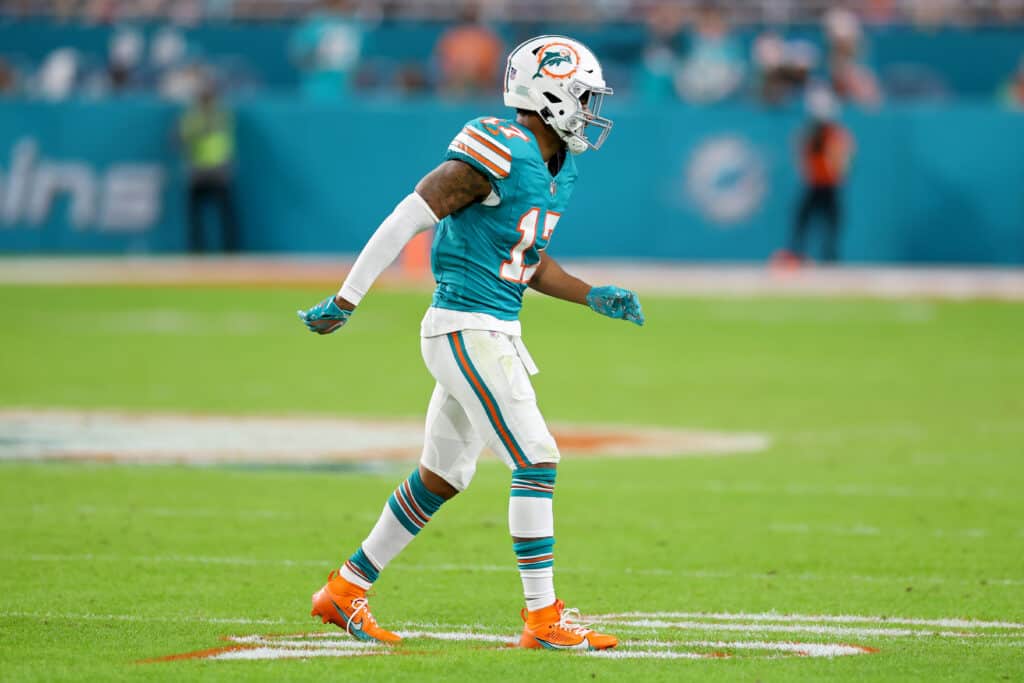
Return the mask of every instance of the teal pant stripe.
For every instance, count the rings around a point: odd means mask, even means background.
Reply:
[[[456,332],[448,335],[449,343],[458,366],[483,406],[494,431],[500,437],[503,431],[508,435],[511,445],[503,438],[499,438],[508,451],[514,463],[529,465],[530,462],[509,428],[502,415],[497,402],[473,364],[469,356],[462,333]],[[456,336],[463,351],[468,367],[464,367],[460,360],[455,342]],[[488,408],[488,401],[494,408],[494,415]],[[481,386],[486,397],[477,389],[477,383]]]

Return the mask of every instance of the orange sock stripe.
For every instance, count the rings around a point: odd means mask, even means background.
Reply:
[[[416,501],[408,481],[407,479],[400,486],[408,502],[420,518],[426,522],[430,521],[431,515],[425,513]]]

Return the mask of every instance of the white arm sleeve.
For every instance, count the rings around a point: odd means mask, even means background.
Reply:
[[[339,296],[352,303],[358,305],[376,279],[397,257],[405,246],[415,235],[436,225],[439,220],[424,199],[414,191],[403,199],[377,229],[361,252],[339,291]]]

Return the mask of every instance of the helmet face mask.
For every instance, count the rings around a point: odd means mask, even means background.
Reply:
[[[612,120],[599,114],[605,97],[613,92],[605,84],[600,65],[593,53],[581,43],[565,36],[541,36],[526,41],[513,50],[509,55],[505,78],[504,99],[506,105],[535,112],[559,135],[571,153],[579,154],[588,149],[598,149],[604,142],[612,126]]]
[[[575,79],[569,86],[569,93],[579,102],[579,110],[567,120],[567,129],[586,144],[588,149],[599,149],[603,144],[613,125],[613,120],[599,115],[606,96],[613,94],[612,89],[607,87],[589,87]],[[598,129],[594,134],[597,138],[593,140],[586,130],[592,127]]]

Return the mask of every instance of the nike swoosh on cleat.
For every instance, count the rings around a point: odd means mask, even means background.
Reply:
[[[584,638],[580,643],[573,645],[561,645],[549,642],[535,636],[535,639],[544,647],[548,649],[561,650],[588,650],[592,649],[588,640]]]
[[[375,640],[363,630],[363,621],[355,622],[349,617],[344,612],[332,598],[330,601],[338,613],[346,622],[345,630],[358,639],[363,641],[370,640]]]

